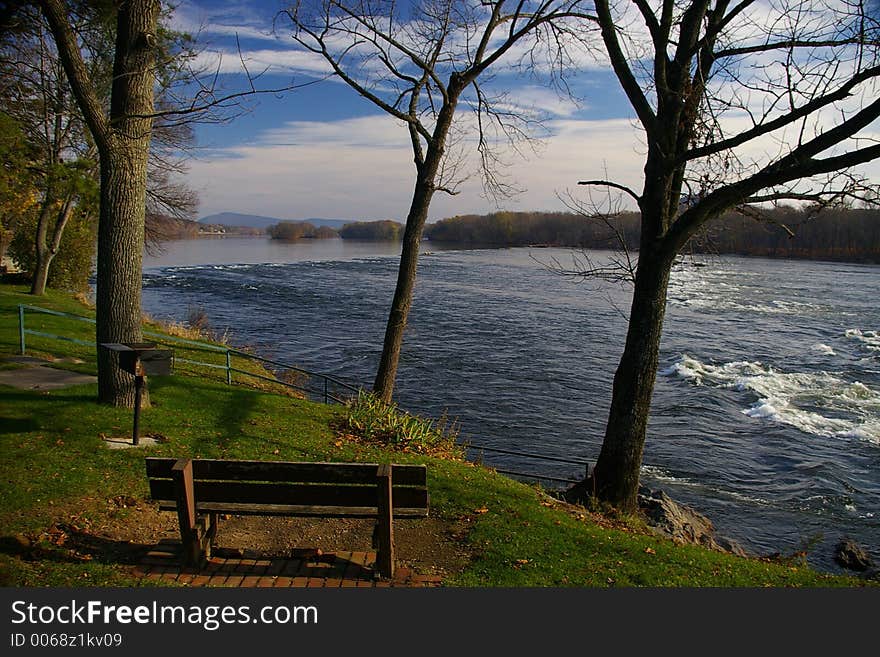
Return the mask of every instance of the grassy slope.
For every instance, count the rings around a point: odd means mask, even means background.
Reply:
[[[162,433],[169,442],[140,450],[106,450],[100,435],[128,435],[131,425],[131,411],[95,405],[95,386],[82,386],[49,392],[21,391],[0,385],[0,479],[3,483],[0,513],[0,583],[15,585],[134,585],[121,564],[52,560],[24,561],[14,555],[15,534],[39,531],[72,514],[87,524],[89,517],[109,513],[107,501],[117,495],[148,496],[143,467],[143,455],[160,455],[299,460],[427,462],[433,514],[451,517],[468,517],[472,529],[468,538],[478,555],[469,568],[447,584],[470,586],[850,586],[863,584],[860,580],[822,575],[803,566],[737,558],[691,546],[682,546],[637,532],[603,528],[585,515],[582,519],[550,506],[540,491],[471,464],[398,453],[335,440],[329,425],[338,409],[249,388],[225,385],[214,372],[215,379],[176,376],[151,378],[151,395],[155,406],[142,415],[142,431]],[[67,296],[52,294],[36,302],[19,287],[0,286],[0,355],[17,353],[17,304],[25,303],[81,314],[89,312]],[[75,356],[87,361],[79,370],[94,370],[92,350],[69,343],[28,336],[29,353]],[[42,330],[90,339],[93,328],[89,324],[48,317],[40,320]],[[28,314],[28,327],[37,328],[37,318]]]

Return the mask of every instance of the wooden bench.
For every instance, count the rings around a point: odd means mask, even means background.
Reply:
[[[283,462],[161,458],[147,457],[146,468],[152,499],[160,503],[160,510],[177,510],[185,563],[199,564],[210,555],[213,541],[216,536],[219,514],[247,515],[377,518],[374,542],[377,552],[377,570],[386,578],[394,575],[393,519],[426,517],[428,513],[426,466],[350,463]]]

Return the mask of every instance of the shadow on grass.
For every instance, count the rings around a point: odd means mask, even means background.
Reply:
[[[33,418],[12,418],[0,416],[0,434],[13,434],[26,433],[38,430],[40,426]]]
[[[58,525],[53,527],[48,536],[35,541],[21,535],[0,537],[0,553],[19,558],[26,561],[46,561],[62,563],[87,563],[91,562],[112,565],[137,565],[153,546],[117,540],[91,534],[67,525]]]
[[[49,391],[27,390],[20,390],[6,387],[0,389],[0,402],[8,401],[10,403],[39,401],[45,401],[69,403],[93,403],[98,406],[96,394],[84,394],[80,391],[70,391],[63,389],[57,389]]]
[[[197,450],[203,445],[217,446],[221,442],[225,443],[241,435],[248,420],[254,416],[261,395],[265,393],[246,388],[234,386],[229,387],[203,383],[194,378],[186,381],[188,394],[187,405],[195,415],[201,412],[200,407],[211,407],[212,421],[220,432],[220,436],[213,435],[197,438],[193,446]],[[180,382],[164,377],[153,380],[151,396],[157,406],[162,406],[162,389],[180,386]]]

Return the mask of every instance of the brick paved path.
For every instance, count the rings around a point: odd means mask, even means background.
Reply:
[[[297,550],[288,558],[229,555],[223,552],[211,557],[202,568],[181,567],[179,558],[180,542],[167,540],[154,547],[134,570],[134,575],[141,578],[169,580],[188,586],[273,587],[435,587],[441,584],[440,577],[416,574],[406,567],[398,567],[392,580],[379,578],[375,572],[375,552],[344,552],[322,553],[316,550]]]

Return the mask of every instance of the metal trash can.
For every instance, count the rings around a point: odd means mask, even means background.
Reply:
[[[143,342],[139,343],[100,343],[101,347],[117,353],[119,368],[135,376],[135,392],[134,419],[132,439],[134,445],[139,445],[139,427],[140,409],[145,375],[168,375],[172,373],[173,353],[171,349],[159,349],[155,343]]]

